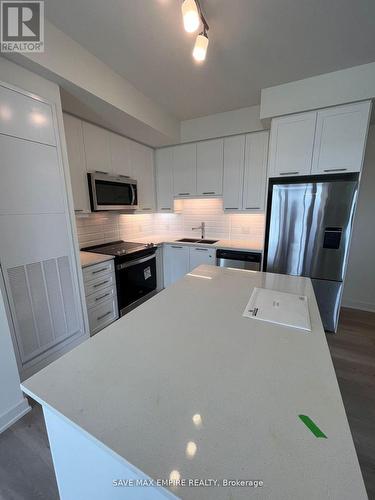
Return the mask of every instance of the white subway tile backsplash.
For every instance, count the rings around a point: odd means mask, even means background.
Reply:
[[[179,213],[171,214],[127,214],[105,213],[81,214],[76,216],[78,236],[80,248],[120,239],[132,239],[143,238],[160,233],[173,237],[174,235],[199,236],[199,230],[192,231],[192,227],[198,227],[203,220],[206,224],[206,237],[222,239],[250,240],[261,245],[264,237],[265,218],[264,214],[224,214],[223,209],[223,199],[195,199],[177,200],[175,207]]]

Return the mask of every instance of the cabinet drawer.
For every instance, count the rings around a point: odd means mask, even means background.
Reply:
[[[88,314],[90,330],[90,334],[92,335],[98,332],[106,326],[107,326],[118,318],[117,301],[113,298],[95,307],[88,310]]]
[[[86,297],[87,308],[95,307],[96,306],[116,297],[116,289],[115,285],[105,289],[99,290]]]
[[[112,273],[114,273],[114,268],[113,259],[108,261],[104,262],[87,267],[83,269],[83,276],[85,284],[90,281],[99,278],[97,277],[102,277]]]
[[[84,283],[85,289],[85,293],[86,297],[92,294],[103,290],[112,286],[115,286],[115,276],[113,272],[112,274],[108,274],[104,276],[100,276],[94,280],[90,281],[91,282]]]

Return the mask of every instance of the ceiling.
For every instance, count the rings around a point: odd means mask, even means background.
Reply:
[[[195,37],[183,31],[180,7],[182,0],[46,0],[46,16],[51,22],[129,81],[139,90],[181,120],[187,119],[258,104],[260,100],[260,90],[267,87],[357,65],[375,61],[375,0],[200,0],[210,27],[210,45],[205,63],[199,65],[192,60],[191,53]]]

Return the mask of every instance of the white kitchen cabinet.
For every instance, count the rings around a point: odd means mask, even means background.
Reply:
[[[63,118],[67,148],[74,205],[75,211],[80,212],[90,212],[90,205],[88,187],[86,163],[83,137],[82,122],[81,120],[71,115],[63,113]]]
[[[132,178],[133,174],[131,160],[131,141],[124,137],[114,133],[108,131],[109,137],[110,148],[111,164],[110,172],[117,175],[121,175]]]
[[[244,175],[245,149],[245,135],[237,135],[232,137],[226,137],[224,140],[224,165],[223,188],[224,210],[242,210],[243,179]]]
[[[175,244],[164,245],[163,265],[164,269],[164,286],[167,287],[172,284],[179,279],[189,272],[189,247],[187,246]]]
[[[164,213],[172,213],[174,209],[173,194],[173,152],[174,148],[170,147],[156,150],[155,153],[156,188],[157,202],[157,211]]]
[[[111,171],[110,137],[110,136],[107,130],[83,121],[82,124],[83,130],[84,144],[87,172],[95,171],[110,173]]]
[[[308,175],[311,171],[316,119],[316,112],[307,112],[273,119],[271,127],[269,162],[269,177],[288,176]]]
[[[246,211],[257,212],[265,210],[265,202],[267,179],[267,169],[268,143],[269,135],[268,131],[246,134],[245,153],[245,168],[244,175],[243,198],[243,204],[242,208]]]
[[[138,201],[139,211],[143,213],[152,213],[155,209],[155,191],[154,168],[154,158],[152,149],[132,141],[131,146],[131,160],[133,177],[137,180],[138,196]]]
[[[211,140],[199,142],[197,144],[197,149],[196,153],[197,157],[197,195],[222,195],[223,189],[223,139],[217,139],[215,140]]]
[[[183,144],[185,145],[174,146],[173,151],[174,160],[173,167],[173,176],[174,196],[191,196],[196,194],[196,144]]]
[[[313,174],[325,174],[343,172],[359,172],[362,166],[367,136],[368,127],[371,109],[371,105],[370,101],[357,103],[326,109],[317,112],[317,119],[312,169]]]
[[[189,271],[191,271],[197,267],[203,264],[210,265],[216,265],[216,249],[204,247],[189,247]]]

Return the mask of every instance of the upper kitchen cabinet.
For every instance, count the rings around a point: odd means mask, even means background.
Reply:
[[[68,156],[73,197],[75,211],[80,212],[90,212],[90,205],[88,189],[86,164],[84,146],[83,140],[82,121],[71,115],[63,113],[63,116]]]
[[[223,189],[223,139],[218,139],[199,142],[197,144],[196,156],[197,160],[197,195],[222,195]]]
[[[133,174],[131,162],[131,141],[124,137],[114,133],[109,132],[110,153],[111,159],[111,173],[121,175],[132,178]]]
[[[197,172],[196,165],[196,144],[183,144],[185,145],[180,145],[173,148],[174,163],[173,170],[173,176],[174,196],[190,196],[196,194],[196,176]]]
[[[96,171],[108,173],[112,171],[111,164],[110,141],[110,135],[108,131],[104,129],[87,122],[82,122],[86,162],[87,172]]]
[[[316,112],[307,112],[273,119],[271,127],[269,169],[269,177],[307,175],[311,173],[312,158],[316,120]]]
[[[224,163],[223,186],[223,204],[224,210],[242,210],[243,192],[244,166],[245,144],[245,135],[237,135],[239,136],[228,137],[224,139]]]
[[[265,210],[265,200],[267,177],[267,168],[268,146],[269,135],[268,131],[265,131],[246,135],[245,152],[244,189],[243,187],[243,210],[256,212]]]
[[[165,213],[172,212],[174,208],[173,195],[173,147],[155,150],[155,157],[156,181],[157,211]]]
[[[1,111],[0,118],[0,132],[18,138],[49,145],[56,145],[56,140],[52,113],[51,108],[48,104],[39,99],[18,93],[4,86],[0,86],[0,107]]]
[[[131,163],[132,175],[137,182],[138,192],[138,204],[140,212],[151,213],[155,210],[155,190],[154,167],[154,157],[152,149],[135,142],[131,140]]]
[[[343,172],[356,172],[361,171],[366,143],[367,133],[371,109],[371,103],[368,101],[322,110],[317,112],[317,118],[312,168],[312,172],[318,174],[325,174]]]

